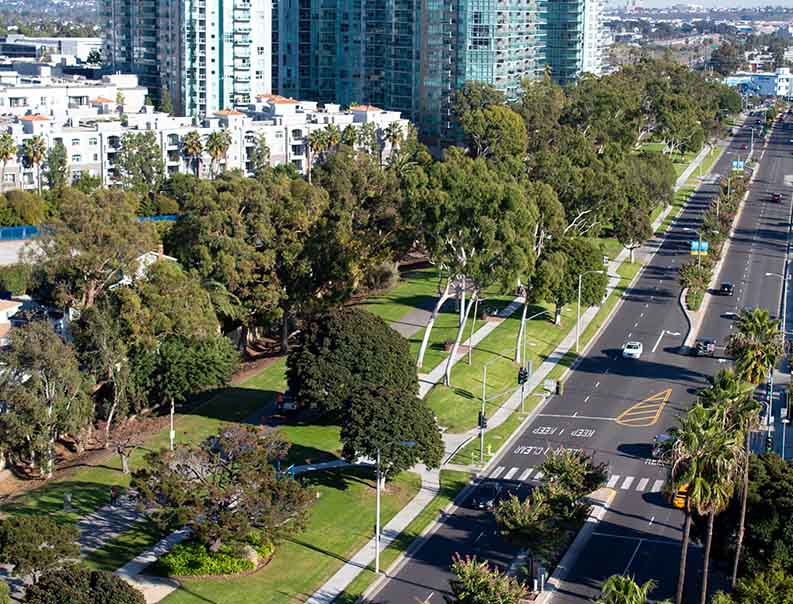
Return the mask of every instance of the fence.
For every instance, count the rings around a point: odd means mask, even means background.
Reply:
[[[0,241],[19,241],[28,240],[36,237],[39,233],[39,227],[32,225],[22,225],[24,226],[6,227],[0,228]],[[168,214],[164,215],[148,216],[139,217],[138,221],[145,222],[175,222],[178,216],[175,214]]]

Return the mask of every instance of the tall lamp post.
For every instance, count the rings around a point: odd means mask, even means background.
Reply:
[[[787,285],[790,278],[785,275],[780,273],[770,272],[766,272],[764,277],[776,277],[781,279],[782,283],[782,289],[781,294],[782,300],[781,309],[782,317],[781,324],[783,339],[783,346],[786,338],[786,312],[787,290]],[[767,415],[767,419],[773,411],[774,370],[773,366],[769,368],[769,388],[768,392],[769,402],[769,410]]]
[[[602,274],[607,272],[603,269],[597,269],[595,270],[586,271],[578,275],[578,285],[577,308],[576,333],[576,352],[578,355],[580,348],[580,330],[581,310],[582,280],[585,275],[598,273]]]
[[[375,573],[379,575],[380,569],[380,551],[381,529],[381,447],[377,447],[376,452],[376,516],[375,539]],[[404,441],[398,441],[394,444],[411,448],[417,445],[416,441],[402,440]]]
[[[698,237],[698,249],[697,247],[698,252],[697,257],[698,255],[698,268],[702,267],[701,266],[702,244],[702,234],[701,230],[696,229],[688,227],[683,227],[682,230],[684,231],[697,233]]]

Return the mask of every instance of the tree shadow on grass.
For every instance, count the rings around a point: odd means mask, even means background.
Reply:
[[[374,490],[374,469],[369,466],[350,466],[348,467],[310,472],[299,475],[299,479],[308,488],[321,486],[341,491],[347,491],[350,487],[351,483],[358,483]]]
[[[90,513],[103,506],[109,504],[111,484],[81,481],[64,481],[50,483],[32,492],[28,495],[13,500],[5,499],[4,511],[16,514],[38,515],[47,514],[55,514],[65,520],[72,520],[75,515],[80,516]],[[67,493],[71,494],[71,512],[64,512],[64,497]],[[124,476],[119,470],[118,475],[118,484],[124,483]]]

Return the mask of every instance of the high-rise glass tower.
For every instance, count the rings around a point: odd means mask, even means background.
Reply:
[[[533,79],[542,71],[544,36],[540,29],[541,17],[537,0],[278,0],[278,45],[277,90],[284,95],[346,104],[360,102],[400,111],[415,122],[424,138],[431,146],[442,145],[453,136],[452,98],[468,79],[492,84],[509,98],[517,98],[523,78]]]
[[[543,11],[545,15],[546,49],[546,62],[550,69],[553,79],[560,84],[565,85],[577,79],[583,68],[584,14],[585,0],[543,0]]]
[[[105,26],[105,59],[111,70],[138,74],[142,85],[149,87],[153,97],[158,98],[162,88],[167,86],[178,114],[204,116],[223,108],[248,105],[257,95],[270,93],[272,72],[271,0],[100,0],[100,10]]]

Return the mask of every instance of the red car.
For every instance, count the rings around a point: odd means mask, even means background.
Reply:
[[[746,150],[748,149],[748,145],[747,144],[743,144],[741,148],[742,150]]]

